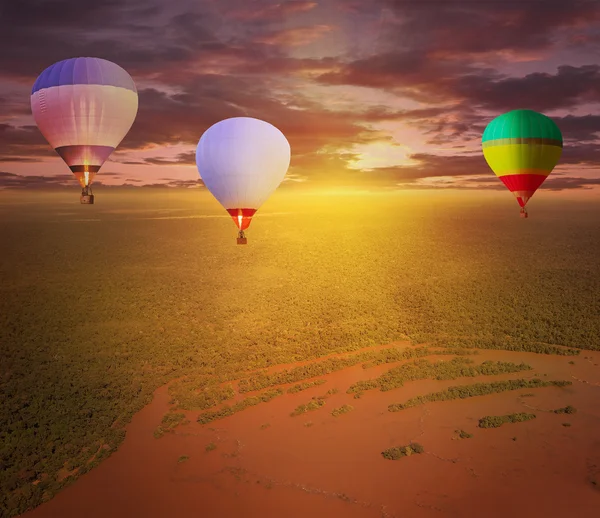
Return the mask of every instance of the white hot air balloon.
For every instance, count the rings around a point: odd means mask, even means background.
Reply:
[[[220,121],[206,130],[199,141],[196,152],[196,162],[201,178],[208,189],[232,217],[239,230],[237,244],[247,244],[244,232],[250,224],[252,217],[283,180],[290,164],[291,152],[289,143],[281,131],[269,123],[258,119],[246,117],[236,117]]]
[[[93,203],[94,198],[90,186],[95,175],[113,151],[125,137],[134,122],[138,108],[138,96],[134,81],[124,69],[114,63],[100,58],[81,57],[64,60],[49,66],[37,79],[32,89],[31,106],[35,121],[41,133],[67,164],[82,186],[81,203]]]

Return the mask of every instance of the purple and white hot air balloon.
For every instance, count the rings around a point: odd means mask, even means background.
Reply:
[[[208,128],[200,138],[196,152],[197,168],[206,187],[228,212],[239,230],[237,244],[247,244],[247,239],[244,232],[249,226],[254,215],[261,206],[283,181],[289,167],[291,158],[291,150],[289,142],[281,131],[270,123],[259,119],[247,117],[235,117],[222,120]]]
[[[31,101],[32,112],[37,126],[46,139],[62,158],[77,178],[82,188],[81,203],[93,203],[94,198],[90,187],[94,176],[130,130],[138,110],[138,96],[134,81],[124,69],[114,63],[100,58],[81,57],[60,61],[47,68],[37,79],[32,88]]]

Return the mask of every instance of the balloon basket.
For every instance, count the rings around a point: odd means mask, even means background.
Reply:
[[[94,204],[94,195],[81,195],[80,198],[80,203],[83,204]]]
[[[247,238],[245,237],[238,237],[237,240],[237,244],[240,245],[246,245],[247,243]]]
[[[523,218],[528,218],[528,213],[524,210],[523,209],[520,213],[520,217]]]

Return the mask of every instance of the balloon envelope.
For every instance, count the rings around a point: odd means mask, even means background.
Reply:
[[[246,117],[224,119],[206,130],[199,141],[196,152],[196,162],[201,178],[208,189],[229,213],[240,230],[246,230],[254,214],[283,180],[290,164],[291,154],[290,145],[281,131],[274,126],[262,120]]]
[[[31,106],[34,118],[42,134],[68,165],[83,187],[88,185],[105,161],[126,135],[135,120],[138,108],[138,97],[136,87],[130,75],[118,65],[100,58],[81,57],[64,60],[49,66],[37,79],[33,86],[31,96]]]
[[[528,201],[542,184],[558,162],[562,153],[563,140],[560,130],[552,120],[543,114],[529,110],[515,110],[499,116],[490,122],[483,133],[482,146],[485,159],[492,170],[515,196],[520,206],[524,208]]]

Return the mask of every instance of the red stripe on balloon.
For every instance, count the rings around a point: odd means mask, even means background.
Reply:
[[[232,218],[239,230],[245,230],[250,226],[251,220],[253,216],[257,211],[256,209],[244,208],[233,208],[231,209],[226,209]]]
[[[511,192],[516,191],[532,191],[534,192],[540,187],[547,177],[543,175],[531,174],[516,174],[514,175],[508,175],[500,176],[500,178],[504,184]]]
[[[542,184],[546,180],[547,176],[532,174],[517,174],[515,175],[510,175],[500,176],[500,178],[504,184],[515,196],[520,206],[524,207],[528,201]]]

